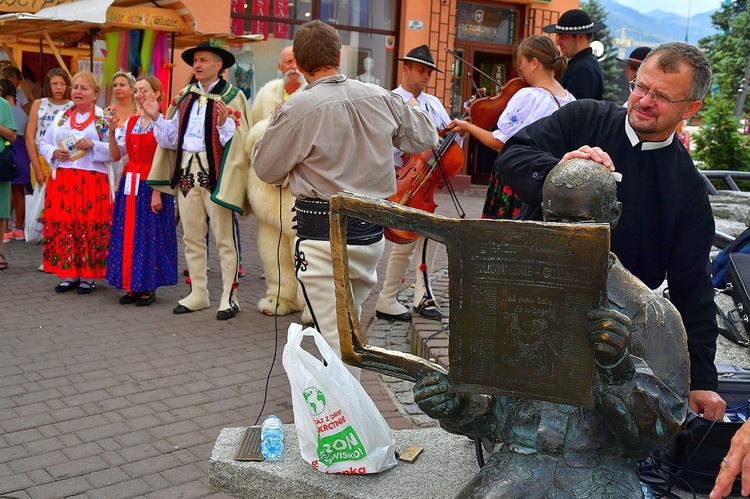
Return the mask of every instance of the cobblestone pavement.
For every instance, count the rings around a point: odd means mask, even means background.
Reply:
[[[239,299],[243,311],[233,320],[218,322],[215,317],[220,281],[218,254],[211,240],[209,282],[213,308],[189,314],[173,315],[171,309],[188,292],[186,283],[158,290],[156,303],[149,307],[121,306],[116,301],[123,293],[100,279],[92,295],[55,294],[56,277],[36,270],[41,262],[41,246],[16,241],[4,244],[3,251],[10,268],[0,273],[0,395],[0,496],[16,498],[121,498],[132,497],[169,498],[226,497],[208,489],[208,457],[221,428],[252,425],[274,412],[285,422],[293,422],[288,382],[280,361],[289,322],[300,320],[299,313],[277,319],[260,314],[254,304],[266,293],[255,244],[256,222],[251,218],[241,222],[245,277],[240,279]],[[410,384],[364,372],[363,383],[393,429],[432,423],[413,406]],[[370,330],[387,332],[386,345],[408,350],[408,328],[374,319]],[[481,198],[461,197],[466,213],[477,217],[481,210]],[[362,324],[372,322],[375,294],[365,303]],[[450,200],[438,194],[439,213],[450,215]],[[439,255],[437,268],[446,266],[444,250]],[[387,252],[380,264],[379,275],[384,275]]]
[[[179,498],[228,497],[211,491],[208,485],[208,457],[221,428],[253,425],[272,412],[289,424],[293,418],[288,382],[280,362],[288,323],[300,320],[298,313],[276,319],[259,313],[254,305],[266,293],[255,244],[256,224],[253,218],[241,221],[245,276],[240,281],[241,313],[231,321],[215,321],[215,308],[180,316],[170,313],[177,300],[188,292],[185,283],[158,290],[157,302],[149,307],[120,306],[117,302],[122,293],[100,280],[92,295],[55,294],[56,277],[36,271],[41,259],[41,246],[14,241],[2,247],[10,267],[0,274],[0,415],[0,496],[12,498]],[[381,282],[363,308],[363,321],[371,344],[439,359],[447,354],[447,323],[415,318],[412,324],[374,320],[374,305]],[[364,371],[362,383],[394,429],[434,425],[413,403],[410,383]],[[432,283],[437,299],[445,298],[448,280],[444,247],[439,249]],[[209,284],[214,308],[220,295],[220,277],[217,251],[211,246]],[[479,196],[459,196],[468,217],[480,215],[483,198]],[[455,212],[447,195],[437,194],[438,212],[451,217]],[[741,363],[747,350],[724,357],[728,343],[720,339],[719,358]],[[410,302],[412,289],[406,286],[399,295],[403,302]],[[390,242],[378,270],[384,276]],[[412,271],[406,277],[407,284],[414,282]]]

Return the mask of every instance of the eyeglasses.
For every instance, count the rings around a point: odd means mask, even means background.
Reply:
[[[633,79],[629,83],[630,92],[640,99],[649,94],[654,102],[658,105],[660,104],[664,106],[678,103],[692,101],[696,99],[682,99],[674,100],[663,94],[662,93],[649,91],[647,87]]]

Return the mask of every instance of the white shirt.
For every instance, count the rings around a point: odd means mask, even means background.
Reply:
[[[190,114],[182,146],[183,151],[191,153],[206,151],[205,140],[205,114],[208,106],[196,103],[191,106]],[[179,109],[176,109],[173,117],[168,121],[161,114],[155,122],[154,135],[158,144],[164,148],[176,150],[178,142],[180,115]],[[221,145],[223,146],[232,138],[236,126],[234,120],[228,117],[222,125],[217,125]],[[204,91],[210,92],[220,80],[216,80]],[[198,82],[199,87],[203,89],[202,83]]]
[[[438,129],[443,129],[452,121],[449,116],[440,100],[436,97],[422,91],[416,98],[421,108],[428,112]],[[391,91],[401,96],[405,103],[414,97],[412,93],[400,86]],[[394,148],[394,166],[399,167],[403,166],[403,152]],[[460,146],[463,142],[463,137],[457,136],[455,140]]]

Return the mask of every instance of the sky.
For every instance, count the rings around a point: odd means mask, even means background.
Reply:
[[[661,0],[657,3],[652,0],[615,0],[619,3],[642,13],[647,13],[657,9],[683,16],[687,16],[689,7],[690,16],[720,8],[722,4],[722,0]]]

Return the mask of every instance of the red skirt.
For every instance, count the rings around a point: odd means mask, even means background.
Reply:
[[[47,185],[43,215],[44,222],[43,255],[44,270],[53,273],[62,278],[79,277],[86,279],[104,278],[106,274],[112,208],[108,178],[105,173],[67,168],[58,168],[55,179],[50,178]]]

